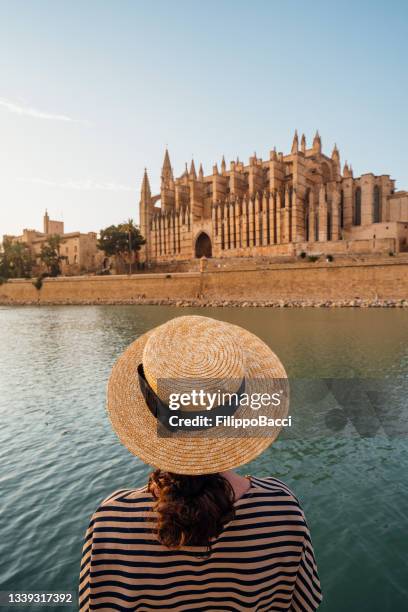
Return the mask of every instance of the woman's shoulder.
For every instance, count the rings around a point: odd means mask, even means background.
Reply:
[[[274,477],[269,477],[261,478],[250,476],[252,487],[250,488],[246,497],[240,499],[244,500],[241,508],[244,513],[251,513],[255,512],[260,516],[273,516],[279,520],[287,520],[291,525],[291,529],[299,529],[306,533],[308,528],[304,512],[298,499],[289,486],[282,481]]]
[[[114,492],[105,498],[100,504],[97,509],[97,511],[112,510],[122,510],[126,511],[126,508],[130,508],[133,507],[141,509],[149,509],[153,501],[152,494],[148,491],[147,484],[137,489],[121,489]]]
[[[291,489],[282,481],[276,478],[271,476],[262,478],[251,476],[251,480],[252,486],[268,494],[272,497],[284,497],[292,499],[296,504],[300,506],[299,500]]]

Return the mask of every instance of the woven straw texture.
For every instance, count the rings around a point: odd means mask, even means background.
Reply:
[[[171,320],[141,336],[129,346],[115,364],[108,383],[107,408],[112,425],[120,440],[132,453],[148,464],[166,471],[182,474],[197,474],[216,473],[237,467],[254,459],[276,439],[281,428],[268,429],[268,435],[243,435],[239,437],[227,437],[221,428],[213,428],[209,434],[201,432],[184,432],[176,437],[162,437],[158,435],[158,423],[146,405],[138,382],[137,367],[142,362],[148,383],[164,401],[168,400],[169,393],[190,391],[195,381],[206,391],[235,392],[244,377],[246,382],[245,393],[265,392],[274,393],[277,388],[273,379],[286,379],[286,373],[279,359],[268,346],[255,335],[236,325],[200,316],[181,316]],[[288,404],[284,402],[274,412],[275,419],[287,416]],[[248,409],[238,408],[235,417],[248,416]]]

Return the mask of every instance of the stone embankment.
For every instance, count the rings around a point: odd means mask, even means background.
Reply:
[[[300,299],[292,300],[288,299],[282,300],[227,300],[185,299],[181,300],[175,299],[160,299],[133,298],[129,299],[110,299],[82,300],[80,305],[150,305],[173,306],[181,308],[186,308],[190,307],[199,308],[241,307],[280,308],[343,308],[347,307],[362,308],[408,308],[408,299],[393,300],[367,299],[335,300],[317,300]],[[37,305],[50,305],[50,302],[41,302],[30,300],[19,301],[18,305],[28,306]],[[77,301],[67,299],[58,301],[58,305],[78,305]],[[15,302],[11,301],[2,300],[1,305],[15,305]]]
[[[0,304],[31,304],[149,304],[203,307],[244,306],[275,307],[408,307],[408,255],[397,256],[368,261],[298,263],[271,265],[264,269],[225,269],[214,271],[174,273],[149,273],[129,275],[93,276],[46,278],[39,287],[31,280],[12,279],[0,286]]]

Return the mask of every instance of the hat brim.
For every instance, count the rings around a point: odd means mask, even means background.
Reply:
[[[197,475],[222,472],[246,464],[262,453],[278,437],[281,427],[269,427],[266,435],[231,437],[176,436],[162,437],[158,435],[157,421],[146,404],[138,380],[137,367],[142,361],[143,349],[153,329],[141,336],[128,347],[114,365],[108,384],[107,395],[107,410],[113,428],[123,445],[132,453],[148,464],[164,471],[188,475]],[[271,392],[277,390],[272,379],[287,379],[286,372],[278,357],[263,341],[249,331],[232,324],[227,324],[235,330],[245,354],[246,376],[249,380],[264,379],[263,392],[270,381]],[[284,402],[276,409],[275,418],[282,418],[287,415],[288,403]]]

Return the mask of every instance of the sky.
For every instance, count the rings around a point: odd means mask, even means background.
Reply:
[[[265,160],[275,145],[278,151],[289,152],[295,128],[311,142],[317,127],[322,137],[323,152],[330,155],[336,141],[342,158],[352,164],[355,176],[367,172],[392,175],[398,189],[408,189],[407,145],[408,141],[408,4],[405,0],[371,1],[231,0],[129,0],[0,0],[0,234],[20,234],[23,228],[42,229],[42,218],[46,208],[51,218],[64,220],[66,231],[95,231],[132,217],[137,221],[142,172],[147,167],[153,193],[158,191],[164,151],[167,145],[175,174],[180,175],[193,156],[197,166],[202,161],[206,175],[221,158],[246,160],[255,152]]]

